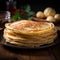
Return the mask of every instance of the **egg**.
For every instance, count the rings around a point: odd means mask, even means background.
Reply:
[[[57,14],[53,17],[57,20],[56,21],[60,20],[60,14]]]
[[[54,16],[56,13],[56,12],[53,8],[49,7],[45,9],[44,12],[44,13],[46,17],[50,16]]]
[[[37,19],[38,18],[43,18],[41,19],[45,18],[45,16],[43,12],[42,11],[38,11],[36,14]]]
[[[55,22],[55,20],[53,16],[48,16],[46,19],[46,20],[51,22]]]

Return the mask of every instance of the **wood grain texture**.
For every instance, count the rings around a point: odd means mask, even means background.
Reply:
[[[47,50],[42,50],[38,51],[40,50],[34,51],[21,51],[17,52],[16,50],[16,53],[1,46],[0,47],[0,60],[6,60],[4,59],[11,60],[55,60],[55,58],[52,53],[51,55],[50,53],[47,48]]]

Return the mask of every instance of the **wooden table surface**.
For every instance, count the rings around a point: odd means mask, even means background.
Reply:
[[[25,49],[27,50],[22,49],[24,50],[20,49],[14,49],[6,47],[7,46],[0,45],[0,60],[60,60],[60,44],[57,44],[57,45],[47,48],[43,49],[31,50]],[[0,37],[1,39],[1,35],[0,33]]]

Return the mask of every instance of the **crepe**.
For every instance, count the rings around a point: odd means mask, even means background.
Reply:
[[[45,22],[39,22],[28,20],[20,20],[22,21],[18,21],[11,23],[9,23],[5,24],[6,29],[5,27],[4,32],[4,37],[6,40],[6,42],[10,42],[9,43],[21,46],[26,46],[30,47],[33,46],[34,48],[34,46],[38,47],[38,46],[51,43],[56,39],[57,35],[57,31],[53,23]]]

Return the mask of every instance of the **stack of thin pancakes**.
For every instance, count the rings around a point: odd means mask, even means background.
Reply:
[[[53,42],[57,36],[57,32],[53,23],[45,22],[39,22],[28,20],[20,20],[22,21],[18,21],[11,23],[9,23],[5,24],[6,29],[5,27],[4,32],[4,37],[7,43],[8,41],[9,43],[21,46],[33,47],[36,46],[37,47],[41,45],[48,44]]]

